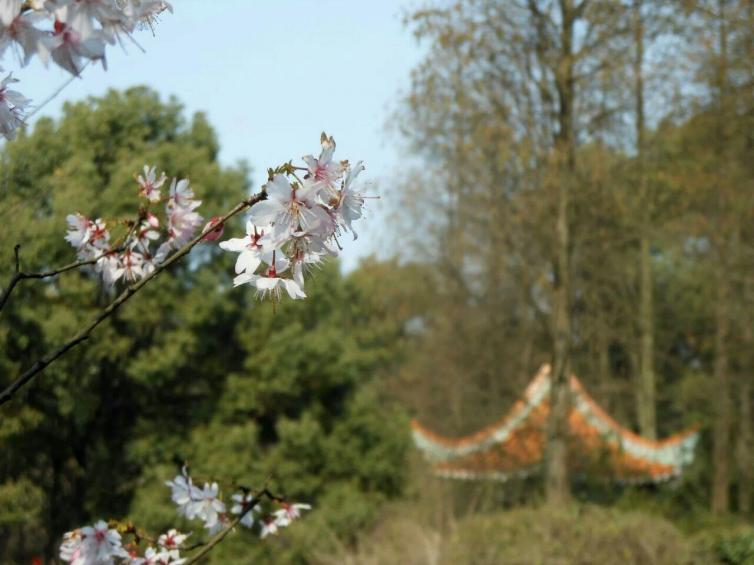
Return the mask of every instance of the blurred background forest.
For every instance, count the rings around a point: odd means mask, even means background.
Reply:
[[[271,487],[315,509],[281,537],[261,543],[252,536],[233,536],[210,555],[212,563],[754,563],[754,413],[754,0],[462,0],[415,7],[406,14],[406,28],[427,48],[392,116],[386,135],[404,146],[409,173],[376,190],[392,212],[381,228],[388,252],[346,272],[331,263],[306,287],[310,300],[272,307],[231,286],[233,258],[207,243],[144,291],[96,332],[90,342],[53,365],[0,413],[0,563],[29,563],[34,556],[54,557],[61,533],[100,517],[125,517],[156,531],[176,522],[165,481],[187,460],[197,476],[254,486],[271,477]],[[145,162],[191,180],[207,209],[223,211],[250,192],[250,165],[222,166],[217,157],[221,141],[204,115],[186,116],[178,99],[165,100],[147,87],[136,87],[67,105],[60,120],[45,119],[0,150],[0,284],[13,274],[13,245],[21,242],[23,266],[37,270],[70,262],[71,250],[63,239],[67,212],[120,217],[133,203],[133,175]],[[450,437],[473,432],[501,418],[545,361],[553,364],[553,406],[546,464],[531,478],[501,482],[455,482],[434,477],[410,441],[411,416]],[[648,438],[664,437],[693,424],[701,430],[694,461],[680,478],[651,488],[571,476],[559,417],[568,401],[562,384],[571,371],[617,421]],[[20,285],[0,317],[0,384],[4,384],[92,317],[111,297],[88,272]]]

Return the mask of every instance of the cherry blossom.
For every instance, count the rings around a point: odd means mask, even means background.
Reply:
[[[0,56],[10,46],[17,45],[23,53],[23,57],[18,53],[21,64],[26,65],[35,54],[39,56],[42,61],[46,64],[52,45],[52,41],[48,33],[35,26],[49,18],[48,14],[36,11],[30,11],[22,12],[21,9],[23,4],[22,0],[6,0],[0,4]]]
[[[243,238],[234,238],[221,242],[219,245],[222,249],[233,252],[240,253],[235,264],[235,270],[236,274],[247,272],[253,274],[263,261],[269,265],[272,261],[272,250],[265,251],[265,247],[262,243],[264,236],[270,232],[270,227],[258,227],[250,219],[246,224],[246,236]]]
[[[155,165],[151,168],[145,165],[143,170],[145,174],[137,176],[137,181],[140,187],[140,194],[146,198],[151,202],[159,202],[161,194],[159,189],[163,185],[167,177],[163,171],[158,178]]]
[[[218,497],[219,488],[217,483],[205,483],[203,489],[197,492],[193,503],[194,505],[193,511],[194,515],[204,521],[205,527],[212,532],[219,524],[221,517],[225,512],[225,505]]]
[[[171,498],[178,507],[178,513],[190,519],[194,518],[196,514],[194,504],[194,500],[198,498],[201,492],[193,483],[184,466],[181,475],[176,476],[172,481],[166,481],[165,484],[171,488]]]
[[[7,139],[15,139],[15,130],[23,124],[24,115],[24,111],[29,101],[19,92],[8,88],[8,85],[19,82],[13,78],[11,73],[6,76],[0,83],[0,133]],[[3,68],[0,68],[1,73]]]
[[[80,17],[81,13],[74,5],[64,4],[55,10],[55,18],[51,56],[54,62],[74,75],[79,76],[85,60],[101,60],[106,69],[105,50],[105,43],[100,32],[90,26],[85,18]]]
[[[299,503],[281,503],[282,508],[274,512],[274,515],[277,525],[283,527],[288,526],[296,519],[300,518],[302,510],[311,510],[311,506],[309,504]]]
[[[193,191],[189,184],[189,179],[183,179],[179,180],[173,178],[169,189],[170,195],[169,206],[177,208],[184,208],[188,210],[195,210],[202,202],[195,200],[195,196]]]
[[[365,169],[361,161],[351,168],[347,161],[334,162],[335,140],[323,133],[321,137],[322,151],[318,159],[310,155],[304,157],[307,167],[294,167],[291,162],[270,173],[270,181],[264,186],[266,199],[255,204],[250,210],[244,238],[232,238],[219,244],[222,249],[238,253],[234,286],[247,285],[255,288],[258,297],[280,300],[284,293],[294,299],[304,298],[305,272],[329,256],[337,256],[340,246],[337,239],[341,230],[352,232],[355,240],[357,236],[352,223],[361,218],[366,196],[355,188],[356,177]],[[295,170],[306,169],[307,175],[302,179],[297,176]]]
[[[324,208],[318,203],[317,198],[321,185],[306,180],[302,186],[297,180],[292,184],[285,175],[277,174],[265,187],[268,198],[252,207],[250,215],[256,225],[273,225],[272,237],[274,242],[281,244],[296,232],[324,234],[331,223],[330,217]]]
[[[114,254],[109,254],[98,259],[95,268],[96,272],[100,273],[106,286],[112,286],[121,278],[124,272],[121,265],[120,258]]]
[[[20,65],[26,65],[36,54],[46,66],[49,59],[72,74],[78,76],[88,61],[101,61],[106,68],[106,46],[127,37],[133,41],[132,33],[140,23],[152,23],[156,15],[166,10],[172,11],[172,6],[167,2],[155,0],[35,0],[30,2],[21,0],[1,0],[0,5],[0,56],[9,49],[15,53]],[[23,123],[23,113],[29,101],[19,93],[6,89],[8,83],[16,81],[9,75],[0,86],[0,134],[7,139],[13,139],[17,128]]]
[[[337,180],[343,172],[346,162],[334,162],[332,159],[336,147],[336,143],[332,136],[328,137],[323,133],[321,137],[322,150],[319,159],[315,158],[311,155],[308,155],[303,158],[307,165],[310,178],[317,182],[322,183],[327,190],[333,189],[336,185]]]
[[[60,549],[60,558],[74,565],[105,565],[115,563],[115,558],[127,558],[128,554],[121,544],[121,535],[114,529],[110,529],[107,523],[101,520],[92,526],[88,526],[65,534],[63,543]]]
[[[284,290],[292,299],[306,298],[306,295],[299,285],[295,280],[278,277],[275,270],[270,267],[265,274],[260,276],[243,274],[238,276],[233,282],[237,285],[242,277],[249,277],[247,282],[256,287],[257,291],[257,296],[263,299],[268,295],[279,301]]]
[[[254,500],[253,496],[248,493],[243,493],[241,494],[235,494],[231,497],[234,502],[234,504],[230,510],[232,514],[239,515],[246,512],[240,521],[240,524],[248,528],[252,528],[254,523],[254,511],[258,509],[256,505],[252,511],[245,511]]]
[[[136,230],[131,246],[133,248],[139,249],[142,253],[149,254],[149,245],[150,241],[154,241],[160,239],[160,234],[158,230],[159,226],[159,219],[153,213],[148,213]]]
[[[167,533],[160,535],[157,541],[159,546],[163,549],[162,554],[175,563],[180,559],[180,548],[187,538],[189,534],[183,534],[174,529],[170,529]]]
[[[128,249],[120,255],[120,269],[122,269],[122,275],[126,281],[133,282],[143,277],[142,269],[144,261],[144,257],[139,253]],[[120,277],[117,275],[116,280]]]
[[[260,538],[264,539],[270,535],[276,535],[279,530],[279,525],[276,519],[272,517],[267,517],[261,521],[261,525]]]
[[[351,231],[355,240],[358,236],[352,226],[352,222],[362,217],[362,208],[364,204],[365,196],[361,193],[354,191],[353,184],[360,172],[366,169],[360,160],[353,168],[349,168],[342,188],[340,192],[337,208],[339,213],[340,223],[347,231]]]
[[[79,213],[70,214],[66,217],[69,227],[65,240],[69,242],[69,244],[76,248],[80,248],[87,242],[89,235],[89,227],[91,223],[89,219]]]

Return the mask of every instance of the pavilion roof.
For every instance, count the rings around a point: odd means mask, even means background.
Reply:
[[[512,477],[529,475],[539,469],[544,454],[546,425],[550,403],[550,366],[544,364],[525,390],[524,394],[500,420],[472,434],[458,438],[449,438],[433,432],[414,419],[411,424],[414,442],[430,462],[436,474],[447,478],[507,480]],[[661,440],[645,438],[622,426],[603,410],[586,391],[578,379],[570,376],[571,407],[568,418],[569,464],[574,472],[588,474],[606,474],[617,481],[632,483],[657,483],[680,476],[685,466],[692,462],[698,437],[697,429],[690,429]]]

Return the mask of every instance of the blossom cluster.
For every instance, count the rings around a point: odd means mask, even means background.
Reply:
[[[234,286],[247,284],[255,288],[259,297],[270,296],[278,301],[284,291],[293,299],[305,298],[304,285],[304,272],[320,264],[327,256],[337,256],[339,248],[338,237],[344,230],[358,237],[352,223],[361,217],[366,196],[356,188],[356,179],[364,167],[361,161],[352,166],[348,161],[334,160],[335,140],[323,133],[321,137],[321,152],[318,158],[308,155],[303,158],[306,166],[294,167],[291,163],[270,172],[270,180],[264,187],[267,198],[251,207],[245,237],[220,242],[220,248],[239,254],[235,266]]]
[[[356,185],[357,176],[365,169],[361,161],[352,166],[348,161],[334,161],[335,141],[323,133],[321,137],[322,150],[318,158],[308,155],[303,158],[306,166],[296,167],[289,163],[270,171],[270,180],[263,188],[265,197],[250,208],[245,237],[229,239],[218,243],[222,249],[236,253],[234,286],[251,285],[259,296],[280,300],[284,292],[293,299],[305,298],[305,273],[321,264],[327,257],[337,256],[340,248],[338,237],[345,231],[357,238],[353,223],[361,217],[366,197]],[[162,195],[168,178],[156,168],[145,165],[142,173],[136,178],[141,199],[138,220],[126,222],[129,229],[124,237],[116,242],[109,228],[120,223],[97,218],[93,219],[78,213],[67,215],[68,229],[65,239],[77,250],[79,260],[93,262],[106,285],[114,285],[117,281],[134,282],[148,276],[175,251],[191,241],[204,220],[197,211],[202,201],[196,199],[187,179],[173,178],[166,195]],[[214,216],[202,229],[203,241],[217,241],[223,236],[224,224]],[[152,210],[153,205],[165,202],[163,221]]]
[[[239,524],[251,530],[257,523],[261,539],[277,533],[300,517],[302,511],[311,509],[311,505],[274,500],[277,507],[266,512],[262,510],[261,499],[256,498],[247,490],[231,495],[232,504],[229,512],[220,494],[218,483],[204,483],[203,487],[196,486],[184,466],[180,474],[166,484],[171,490],[171,498],[176,505],[178,514],[190,520],[201,520],[209,536],[231,526],[233,515],[240,517]],[[74,530],[64,535],[59,554],[62,561],[77,565],[180,565],[187,560],[180,555],[187,550],[184,543],[190,534],[184,534],[173,528],[161,535],[145,548],[139,546],[148,537],[140,533],[131,525],[119,529],[101,520],[93,525]],[[121,531],[134,537],[133,541],[124,544]],[[259,519],[255,521],[255,514],[259,515]]]
[[[36,54],[45,65],[50,60],[77,77],[88,61],[101,61],[106,68],[105,50],[107,44],[123,43],[125,38],[133,41],[132,32],[141,24],[149,24],[157,15],[165,10],[172,10],[171,5],[162,0],[4,0],[0,1],[0,57],[10,48],[21,65],[26,65]],[[9,139],[15,137],[15,131],[23,122],[23,113],[29,101],[18,93],[7,90],[7,84],[16,80],[9,73],[0,86],[0,134]]]
[[[180,555],[181,546],[188,536],[173,529],[164,534],[160,535],[155,546],[148,546],[140,556],[135,542],[128,547],[123,547],[121,534],[115,528],[111,528],[106,522],[100,520],[92,526],[81,528],[65,534],[60,549],[60,557],[63,561],[76,565],[107,565],[117,563],[127,565],[180,565],[187,560]]]
[[[266,514],[262,513],[262,508],[258,501],[247,491],[236,493],[231,496],[233,503],[229,512],[220,495],[218,484],[205,482],[202,488],[194,484],[185,467],[172,481],[166,481],[166,485],[171,488],[171,498],[176,505],[178,514],[191,520],[198,519],[202,521],[209,534],[213,534],[226,527],[231,521],[231,515],[242,516],[239,523],[250,529],[256,524],[254,514],[261,514],[259,522],[259,536],[263,539],[272,534],[277,534],[280,529],[288,526],[301,515],[301,511],[311,509],[311,505],[300,503],[277,502],[279,508]]]
[[[76,249],[80,261],[94,261],[96,271],[100,273],[105,284],[112,285],[119,280],[134,282],[148,275],[175,250],[179,248],[192,238],[202,223],[202,217],[195,211],[202,203],[196,199],[188,179],[172,179],[167,196],[160,194],[167,178],[164,172],[158,175],[156,167],[145,166],[143,173],[137,177],[140,195],[143,200],[137,220],[129,222],[127,233],[120,242],[115,242],[109,229],[109,222],[101,218],[91,219],[79,213],[67,215],[68,229],[65,239]],[[163,222],[150,210],[150,206],[165,201]],[[206,239],[218,238],[217,233],[213,230],[207,234]]]

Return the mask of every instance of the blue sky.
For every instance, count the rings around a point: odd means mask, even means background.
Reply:
[[[146,84],[167,96],[174,93],[185,105],[188,112],[205,111],[220,137],[222,162],[230,164],[243,157],[254,167],[253,181],[257,187],[265,179],[265,168],[317,150],[320,131],[336,136],[340,157],[367,163],[366,180],[374,182],[373,192],[392,178],[401,158],[384,128],[400,92],[407,89],[411,69],[419,60],[422,52],[402,22],[403,12],[413,4],[406,0],[355,1],[341,0],[173,0],[174,14],[162,16],[154,37],[146,30],[134,35],[147,53],[129,45],[126,52],[118,47],[108,49],[108,71],[91,66],[39,113],[57,117],[64,102],[104,93],[107,89]],[[42,101],[69,77],[65,72],[51,65],[47,70],[36,62],[13,73],[20,79],[19,90],[35,101]],[[386,206],[385,202],[369,201],[369,215],[356,244],[347,244],[343,256],[345,267],[353,267],[359,257],[374,251],[379,244]],[[9,70],[16,70],[7,58],[2,64]]]

